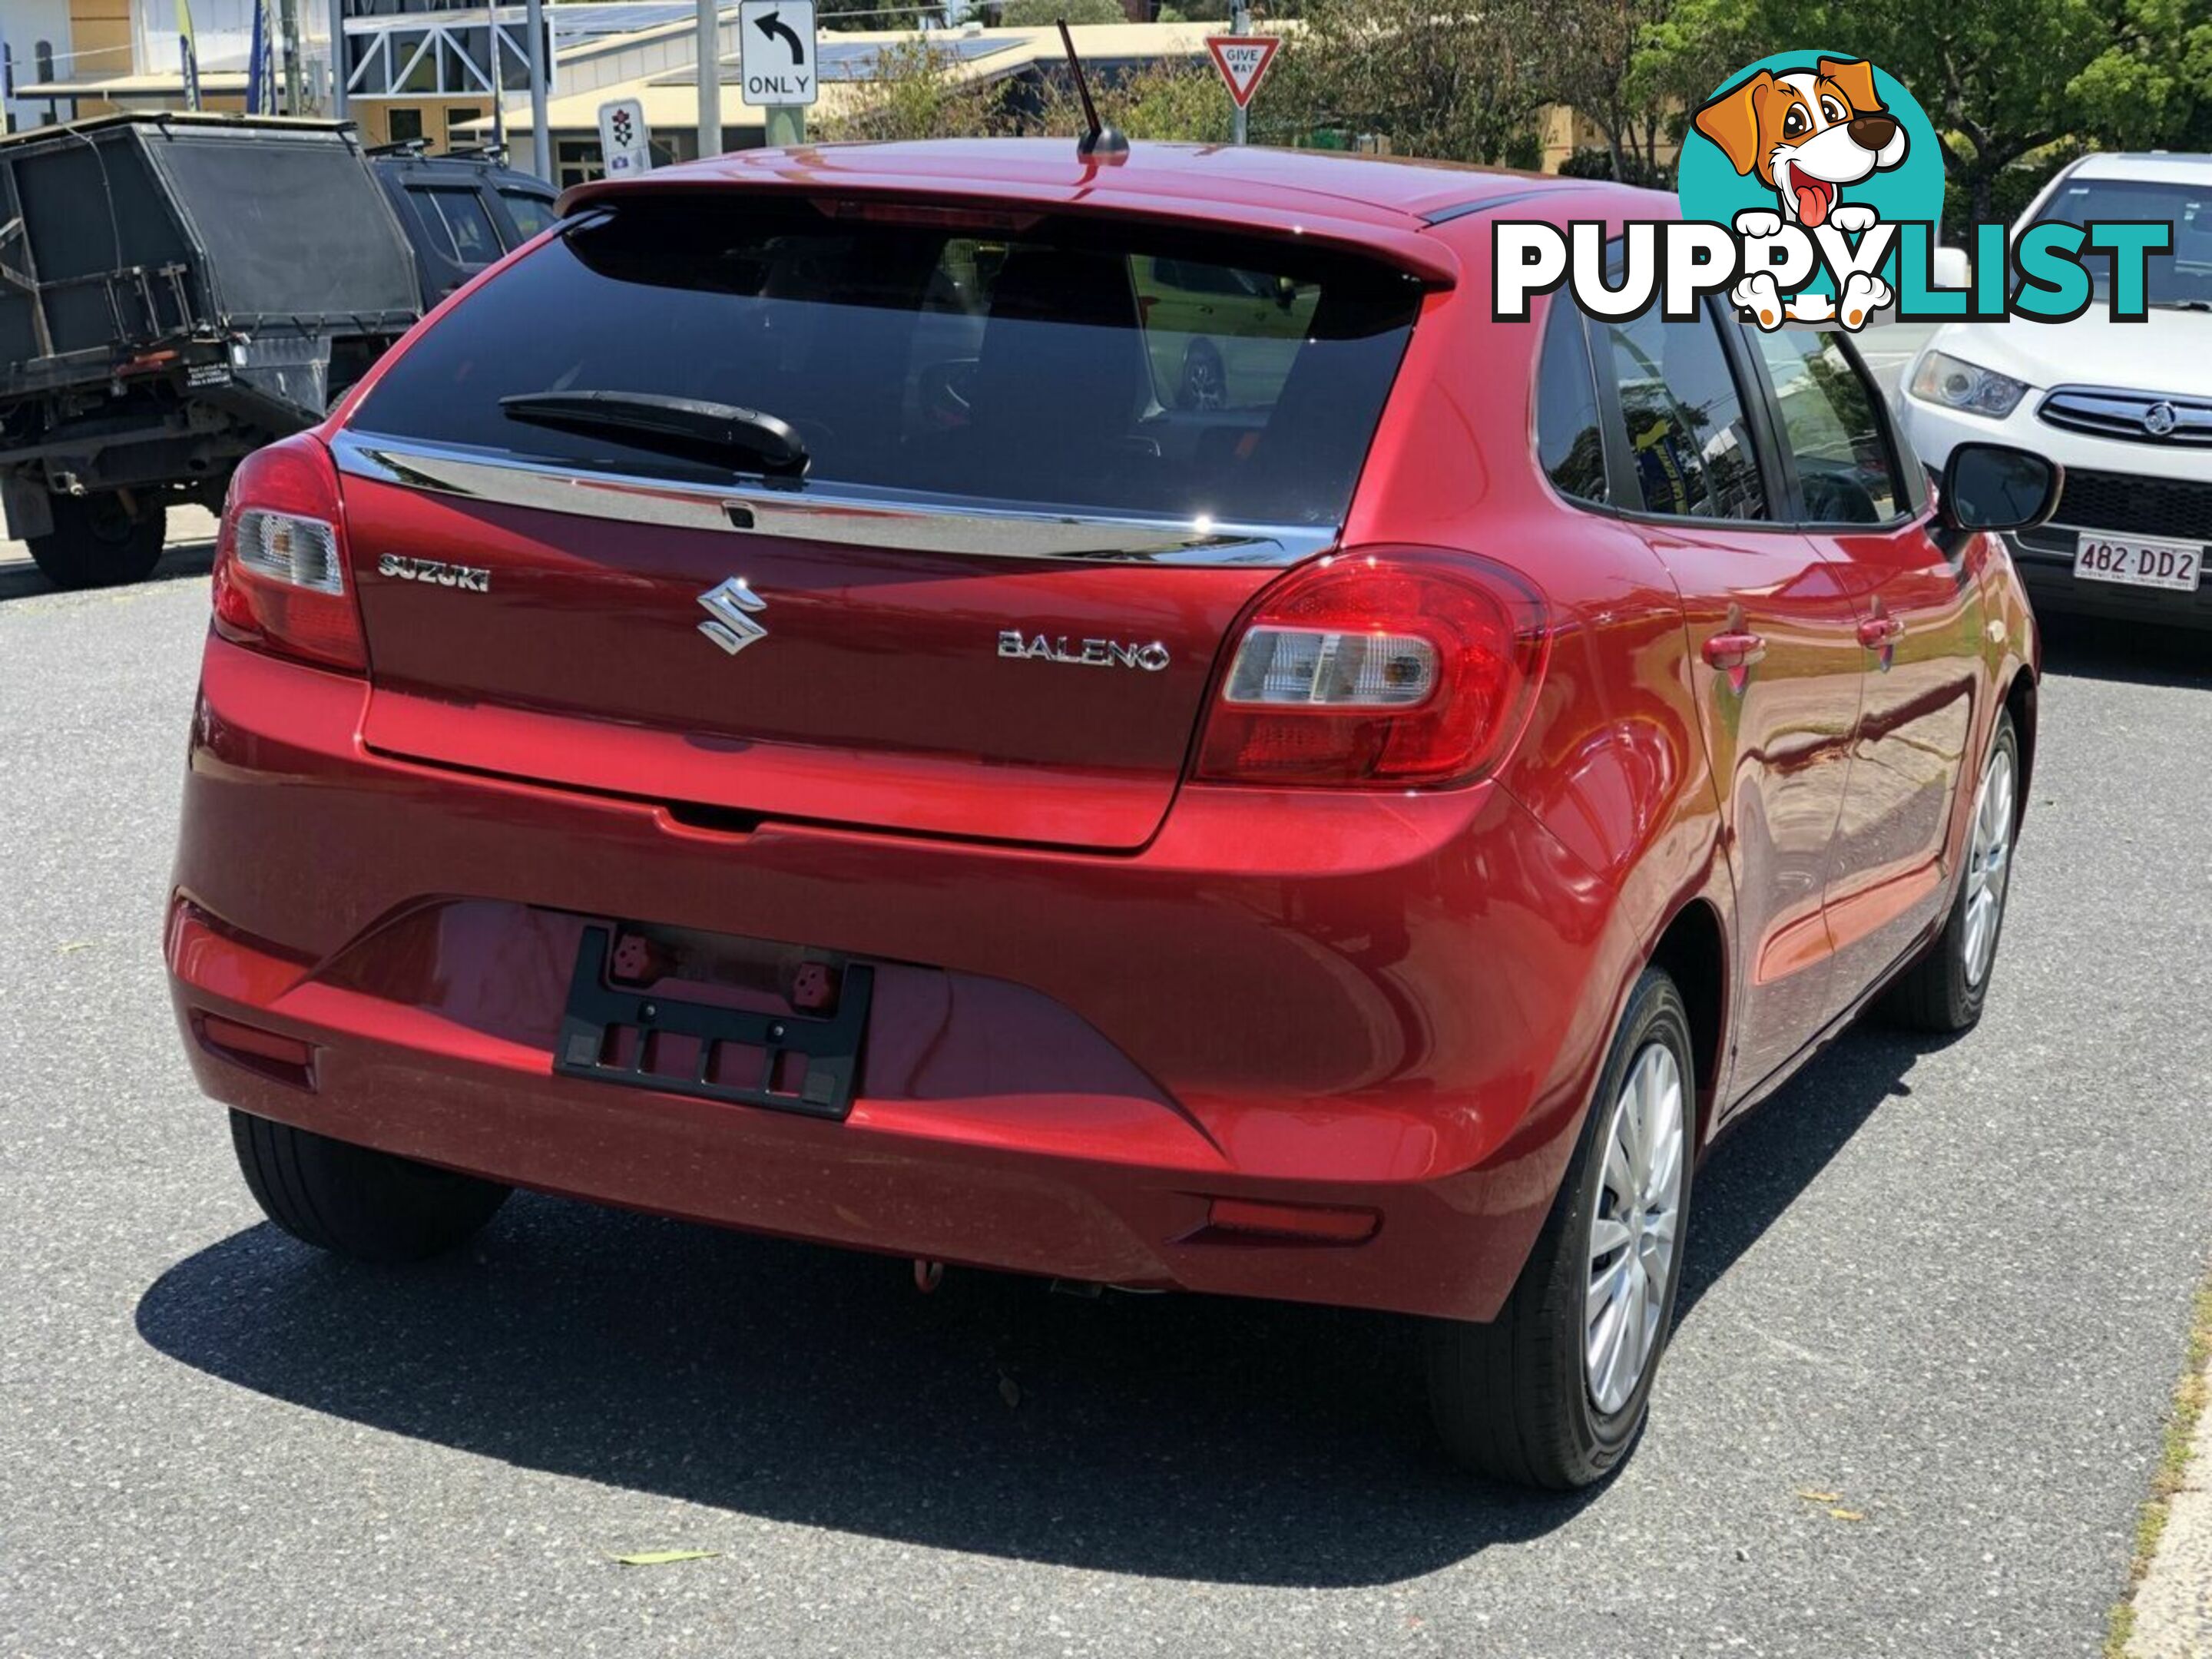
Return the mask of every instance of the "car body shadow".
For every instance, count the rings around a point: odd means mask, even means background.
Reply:
[[[145,582],[131,586],[205,577],[211,572],[216,547],[212,539],[173,542]],[[60,592],[35,565],[27,559],[0,563],[0,602],[44,595],[52,595]],[[93,592],[121,592],[128,589],[91,590]]]
[[[2203,630],[2125,623],[2105,618],[2057,614],[2039,617],[2043,635],[2045,672],[2154,687],[2202,687],[2212,685],[2212,634]]]
[[[154,1348],[193,1368],[306,1408],[485,1456],[763,1517],[966,1552],[1141,1575],[1233,1583],[1341,1587],[1400,1582],[1557,1528],[1602,1494],[1534,1495],[1482,1486],[1445,1468],[1427,1426],[1417,1322],[1349,1310],[1194,1297],[1054,1294],[1036,1280],[953,1269],[935,1295],[917,1295],[908,1263],[526,1195],[517,1196],[470,1252],[421,1267],[386,1271],[323,1258],[264,1224],[228,1237],[167,1269],[140,1300],[137,1327]],[[1691,1310],[1893,1091],[1915,1051],[1909,1043],[1851,1038],[1715,1150],[1692,1226],[1684,1308]]]

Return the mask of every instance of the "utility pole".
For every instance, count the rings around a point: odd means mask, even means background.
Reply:
[[[1250,21],[1247,0],[1232,0],[1231,29],[1232,34],[1242,37],[1249,34]],[[1233,112],[1232,126],[1233,143],[1241,146],[1246,144],[1248,138],[1248,112],[1243,103],[1240,101],[1236,103]]]
[[[697,33],[697,149],[701,157],[717,155],[722,152],[721,131],[719,34],[720,19],[718,0],[698,0]]]
[[[280,0],[280,23],[284,59],[284,112],[295,116],[301,114],[305,108],[303,70],[297,0]]]
[[[534,172],[549,184],[554,178],[548,123],[548,46],[542,0],[526,0],[526,17],[529,35],[528,63]]]
[[[331,40],[333,118],[345,120],[349,112],[349,70],[346,35],[344,31],[345,0],[328,0],[329,23]]]

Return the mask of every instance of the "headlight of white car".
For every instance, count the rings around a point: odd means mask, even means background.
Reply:
[[[1914,397],[1948,407],[1997,419],[2008,416],[2030,388],[2026,384],[1941,352],[1929,351],[1920,359],[1909,389]]]

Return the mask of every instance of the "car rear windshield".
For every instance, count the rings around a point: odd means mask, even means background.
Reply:
[[[1111,514],[1310,525],[1340,523],[1421,299],[1418,280],[1378,262],[1280,240],[1065,217],[723,198],[643,198],[564,233],[488,284],[410,347],[369,394],[351,423],[365,432],[484,449],[586,469],[726,480],[749,465],[740,454],[726,469],[611,434],[512,418],[501,400],[522,394],[598,392],[701,399],[773,415],[796,431],[810,455],[807,484]]]

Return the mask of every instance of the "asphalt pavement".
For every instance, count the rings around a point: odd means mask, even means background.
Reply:
[[[467,1255],[419,1270],[376,1270],[325,1261],[264,1225],[235,1173],[222,1118],[189,1079],[163,992],[158,934],[207,584],[202,542],[140,588],[57,596],[22,564],[0,562],[0,1656],[325,1655],[1237,1656],[2092,1655],[2122,1588],[2194,1286],[2212,1249],[2212,1028],[2203,1010],[2212,949],[2212,666],[2203,642],[2067,632],[2054,643],[2034,785],[2000,964],[1982,1029],[1948,1044],[1870,1028],[1853,1033],[1715,1152],[1697,1188],[1680,1322],[1643,1447],[1616,1481],[1575,1499],[1504,1493],[1447,1474],[1429,1441],[1408,1327],[1385,1317],[1196,1297],[1059,1297],[1034,1283],[957,1272],[925,1298],[902,1264],[520,1195]],[[633,1568],[613,1555],[681,1548],[708,1558]]]

